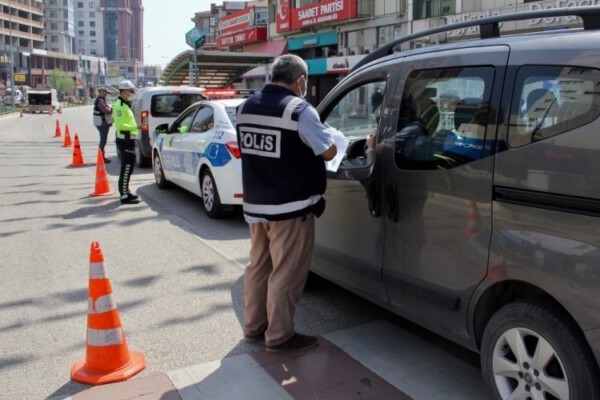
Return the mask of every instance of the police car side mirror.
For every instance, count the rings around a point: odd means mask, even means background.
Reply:
[[[168,131],[168,123],[166,123],[158,125],[155,129],[157,133],[167,133]]]

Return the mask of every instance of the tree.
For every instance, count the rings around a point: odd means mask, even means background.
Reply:
[[[57,93],[62,95],[72,93],[76,86],[75,81],[71,77],[67,76],[63,71],[57,69],[53,69],[51,73],[51,84],[53,88],[57,90]]]

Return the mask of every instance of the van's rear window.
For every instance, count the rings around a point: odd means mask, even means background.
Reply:
[[[179,93],[175,94],[157,94],[151,97],[151,108],[150,112],[153,117],[176,117],[190,105],[198,101],[202,100],[202,96],[199,94],[194,94]]]

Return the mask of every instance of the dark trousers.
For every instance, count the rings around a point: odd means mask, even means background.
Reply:
[[[100,136],[99,147],[101,150],[104,157],[105,154],[105,147],[107,142],[110,126],[106,125],[103,125],[95,127],[98,129]]]
[[[118,184],[118,189],[121,196],[125,195],[129,193],[129,183],[130,177],[133,172],[135,163],[135,141],[130,139],[121,139],[117,138],[115,142],[121,156],[121,166]]]

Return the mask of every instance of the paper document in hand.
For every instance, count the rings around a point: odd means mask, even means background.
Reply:
[[[330,129],[335,144],[337,148],[337,153],[335,157],[331,160],[326,162],[326,169],[329,171],[336,172],[345,156],[350,140],[341,132],[334,129]]]

